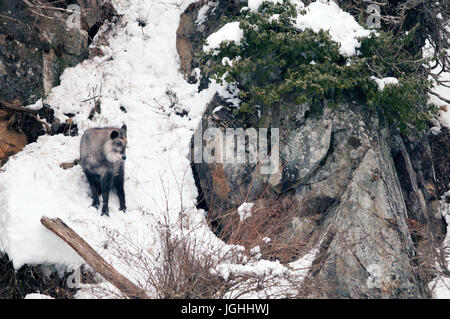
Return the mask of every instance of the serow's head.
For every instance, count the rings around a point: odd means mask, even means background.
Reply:
[[[111,131],[110,135],[110,139],[105,146],[105,154],[108,161],[113,163],[126,160],[127,135],[127,128],[125,124],[119,129],[115,129]]]

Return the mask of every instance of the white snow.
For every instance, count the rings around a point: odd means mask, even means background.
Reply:
[[[255,247],[253,252],[256,253],[257,258],[253,258],[246,263],[223,263],[217,266],[212,272],[218,274],[225,280],[235,284],[225,296],[225,298],[257,299],[278,298],[285,298],[289,296],[295,297],[301,288],[301,283],[308,273],[318,253],[321,242],[302,257],[297,260],[292,262],[287,265],[283,265],[277,260],[273,262],[258,259],[259,250],[259,246]],[[247,275],[250,279],[242,281]],[[260,280],[264,277],[264,281]]]
[[[340,53],[345,56],[351,56],[356,54],[356,50],[360,45],[358,38],[370,36],[371,31],[363,27],[355,20],[353,16],[343,10],[333,1],[322,0],[316,1],[305,7],[302,1],[298,0],[291,1],[296,7],[299,14],[295,22],[295,26],[301,30],[309,28],[316,32],[320,30],[329,31],[332,40],[340,44]],[[243,34],[238,22],[232,22],[227,24],[218,31],[208,37],[207,41],[208,45],[204,46],[204,51],[218,48],[221,42],[226,40],[235,42],[239,44],[242,40]],[[264,0],[248,0],[248,8],[253,12],[257,12]],[[279,15],[273,15],[270,19],[270,21],[278,19]],[[280,0],[271,0],[268,2],[278,3],[283,2]],[[306,11],[306,14],[301,14],[300,11]],[[217,55],[217,49],[213,52]]]
[[[202,6],[199,11],[195,23],[198,26],[202,25],[207,19],[208,15],[208,13],[213,13],[216,9],[218,5],[218,2],[208,2],[207,4]]]
[[[224,106],[222,105],[220,105],[216,107],[212,112],[212,114],[214,114],[218,112],[224,108]]]
[[[439,299],[450,299],[450,279],[443,275],[439,275],[429,283],[429,287],[433,293],[433,297]],[[450,109],[448,104],[435,95],[429,94],[429,98],[428,102],[434,104],[440,108],[438,118],[440,123],[450,128]],[[443,244],[441,246],[448,250],[450,243],[450,204],[447,203],[445,198],[450,196],[450,189],[442,197],[439,207],[442,215],[445,219],[447,224],[447,234]],[[435,81],[433,91],[446,99],[450,99],[450,88],[441,85],[437,85]],[[434,50],[429,41],[427,39],[422,50],[424,58],[431,58],[434,54]],[[450,72],[447,71],[440,74],[440,80],[447,81],[447,86],[450,82]],[[432,128],[431,131],[434,134],[440,133],[441,129],[439,122],[438,125]],[[439,66],[433,70],[434,74],[439,74],[442,70],[443,67]],[[448,268],[450,265],[450,258],[446,258]],[[436,265],[436,269],[440,269],[440,265]],[[447,48],[447,54],[450,54],[450,50]],[[450,25],[446,27],[450,32]],[[434,65],[434,60],[429,64]],[[434,81],[430,75],[429,79]]]
[[[224,57],[221,62],[223,66],[227,66],[226,65],[232,66],[233,64],[232,59],[231,61],[228,57]]]
[[[441,133],[441,127],[435,127],[437,126],[433,127],[430,129],[430,130],[433,135],[437,135]]]
[[[449,128],[450,128],[450,105],[435,95],[429,94],[429,102],[434,104],[440,108],[439,113],[439,119],[442,124]],[[432,90],[445,99],[450,99],[450,88],[442,85],[438,85],[434,82],[435,87]],[[425,45],[423,48],[423,54],[425,58],[434,56],[434,51],[431,45],[427,39]],[[443,82],[447,81],[447,86],[450,82],[450,72],[447,71],[440,74],[440,78]],[[434,74],[439,74],[441,71],[443,67],[439,66],[433,70]],[[450,54],[450,49],[447,49],[447,54]],[[430,80],[433,80],[430,75]],[[450,30],[450,27],[447,28]],[[433,62],[430,63],[433,65]]]
[[[304,30],[310,28],[317,33],[320,30],[328,30],[332,39],[340,44],[340,53],[345,56],[351,56],[356,54],[356,50],[360,45],[357,37],[368,37],[371,31],[363,28],[350,14],[344,11],[333,1],[319,0],[303,8],[301,3],[299,8],[306,10],[306,15],[299,14],[297,18],[296,25],[299,29]]]
[[[271,275],[280,276],[286,273],[289,270],[279,262],[273,262],[266,260],[259,260],[255,262],[247,264],[232,264],[234,263],[227,264],[225,263],[221,264],[215,269],[212,271],[219,274],[225,281],[229,280],[230,276],[244,276],[248,275],[253,276],[264,276]]]
[[[278,14],[274,14],[269,18],[269,22],[276,21],[280,20],[279,19],[279,16],[281,15]]]
[[[27,108],[33,110],[38,110],[42,108],[43,107],[43,103],[42,98],[40,99],[33,104],[32,105],[28,105]]]
[[[368,79],[375,81],[378,86],[379,91],[383,91],[386,86],[389,85],[398,85],[398,79],[394,77],[388,77],[381,79],[378,78],[374,76],[372,76]]]
[[[450,105],[446,102],[442,100],[438,97],[434,95],[429,94],[429,101],[435,105],[440,108],[439,113],[439,119],[442,124],[449,128],[450,128]],[[450,99],[450,88],[446,87],[442,85],[436,85],[433,89],[434,92],[447,99]],[[450,72],[443,72],[440,77],[442,81],[447,81],[447,84],[450,83]]]
[[[264,2],[280,3],[284,2],[281,0],[248,0],[248,5],[249,9],[253,12],[257,12],[259,8],[262,4]]]
[[[207,45],[204,45],[203,50],[208,53],[210,50],[214,50],[214,54],[218,53],[217,49],[223,41],[234,42],[239,45],[243,37],[243,30],[239,26],[239,22],[236,21],[228,23],[216,32],[210,35],[206,40]]]
[[[241,221],[251,217],[252,216],[251,209],[253,208],[254,204],[255,203],[246,203],[244,202],[240,207],[239,205],[238,211],[237,209]]]

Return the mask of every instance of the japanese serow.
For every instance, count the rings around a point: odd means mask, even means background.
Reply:
[[[126,210],[124,187],[124,166],[126,158],[127,136],[127,128],[124,124],[121,128],[108,127],[100,128],[93,128],[86,130],[81,139],[80,146],[80,162],[89,183],[93,200],[92,206],[99,208],[99,195],[101,195],[103,200],[102,213],[100,214],[109,216],[109,211],[108,202],[110,190],[115,187],[119,198],[120,206],[120,210],[125,212]]]

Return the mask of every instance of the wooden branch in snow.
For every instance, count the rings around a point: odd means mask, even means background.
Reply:
[[[121,274],[109,264],[84,240],[72,229],[64,223],[61,219],[57,218],[52,219],[47,217],[42,217],[41,222],[44,226],[57,235],[73,248],[90,266],[129,298],[134,299],[141,299],[148,298],[145,292]]]
[[[29,7],[33,7],[34,5],[27,0],[22,0],[22,2],[23,2]]]
[[[450,104],[450,99],[445,98],[440,95],[437,93],[431,90],[428,90],[429,93],[437,97],[441,100],[445,102]]]
[[[36,113],[34,110],[28,109],[24,107],[16,100],[12,102],[8,102],[0,99],[0,108],[15,112],[20,112],[20,113],[36,115]]]
[[[5,110],[24,114],[34,119],[41,124],[45,126],[47,134],[51,134],[51,128],[49,124],[44,120],[40,119],[36,112],[32,110],[28,109],[24,107],[18,103],[11,103],[4,100],[0,100],[0,109],[5,109]]]

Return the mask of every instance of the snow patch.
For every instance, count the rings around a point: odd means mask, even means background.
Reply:
[[[281,3],[284,2],[281,0],[249,0],[248,3],[248,8],[253,12],[258,12],[259,7],[261,6],[263,2]]]
[[[37,110],[35,111],[42,109],[43,107],[43,103],[42,98],[40,99],[33,104],[32,105],[28,105],[26,106],[27,108],[33,110]]]
[[[340,53],[345,56],[351,56],[356,54],[356,50],[360,45],[357,37],[366,37],[370,35],[371,31],[364,28],[356,22],[353,16],[343,10],[333,1],[320,0],[315,2],[314,2],[304,8],[300,7],[306,11],[305,15],[299,14],[296,21],[296,26],[301,30],[309,28],[316,32],[320,30],[329,31],[332,40],[336,41],[341,45],[340,49]]]
[[[255,203],[243,203],[238,209],[238,213],[241,221],[251,217],[252,216],[251,209],[253,208],[254,204]]]
[[[222,42],[227,41],[234,42],[239,45],[243,37],[243,30],[239,26],[239,22],[235,21],[237,22],[232,22],[228,23],[216,32],[210,35],[206,40],[207,44],[203,46],[203,52],[209,52],[210,50],[214,50],[214,55],[218,54],[217,50]]]
[[[201,7],[198,13],[195,23],[197,26],[198,27],[204,23],[206,22],[208,15],[209,11],[212,14],[216,9],[218,5],[218,2],[208,2],[207,4]]]
[[[378,86],[379,91],[383,91],[386,86],[389,85],[398,85],[398,79],[394,77],[388,77],[381,79],[378,78],[374,76],[372,76],[368,79],[375,81]]]

